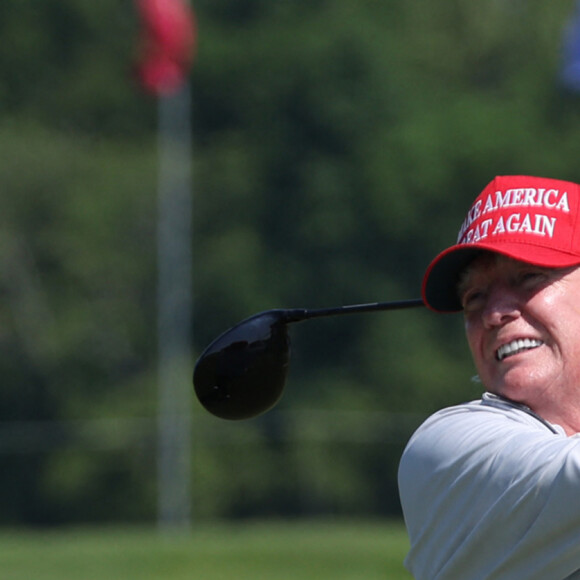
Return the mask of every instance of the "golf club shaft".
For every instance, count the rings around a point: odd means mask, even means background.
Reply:
[[[289,309],[284,312],[284,322],[296,322],[314,318],[342,315],[367,312],[407,309],[425,306],[424,302],[420,299],[409,299],[407,300],[372,303],[350,305],[335,307],[316,309]]]

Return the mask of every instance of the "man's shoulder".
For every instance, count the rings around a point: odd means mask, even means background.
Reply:
[[[414,471],[423,461],[430,465],[437,464],[459,463],[470,464],[485,461],[492,456],[516,454],[529,447],[538,449],[542,446],[562,445],[566,439],[565,433],[561,427],[551,425],[525,407],[486,393],[482,398],[441,409],[426,419],[410,438],[401,458],[401,466],[412,465]]]
[[[563,429],[559,426],[550,424],[526,406],[509,400],[490,393],[484,393],[481,399],[473,400],[441,409],[426,419],[417,431],[442,429],[446,431],[458,429],[465,430],[479,430],[485,427],[506,430],[537,430],[545,433],[564,435]]]

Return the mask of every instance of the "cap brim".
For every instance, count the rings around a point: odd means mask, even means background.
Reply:
[[[457,287],[460,275],[463,270],[475,257],[481,253],[482,249],[471,246],[452,247],[438,255],[429,266],[423,279],[422,296],[425,303],[430,309],[439,312],[457,312],[463,310],[457,292]]]
[[[483,251],[488,251],[528,263],[540,266],[554,268],[571,266],[580,264],[580,256],[567,252],[538,246],[534,249],[533,258],[530,258],[530,244],[504,243],[503,242],[500,251],[497,244],[488,244],[480,243],[455,245],[440,253],[431,263],[427,269],[423,279],[422,296],[424,302],[432,310],[439,312],[458,312],[462,310],[461,302],[457,292],[457,288],[463,269]]]

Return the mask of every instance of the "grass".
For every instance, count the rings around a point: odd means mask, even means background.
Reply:
[[[408,580],[412,577],[403,569],[402,562],[408,546],[405,530],[399,522],[299,522],[294,523],[278,522],[259,522],[231,525],[203,525],[188,535],[164,536],[153,530],[85,529],[44,532],[4,532],[0,534],[0,567],[2,580],[193,580],[361,580]]]

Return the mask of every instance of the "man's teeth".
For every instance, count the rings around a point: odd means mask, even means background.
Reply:
[[[509,356],[517,354],[522,351],[532,349],[540,346],[544,343],[542,341],[533,339],[517,339],[507,344],[503,345],[497,350],[496,355],[497,360],[500,361]]]

